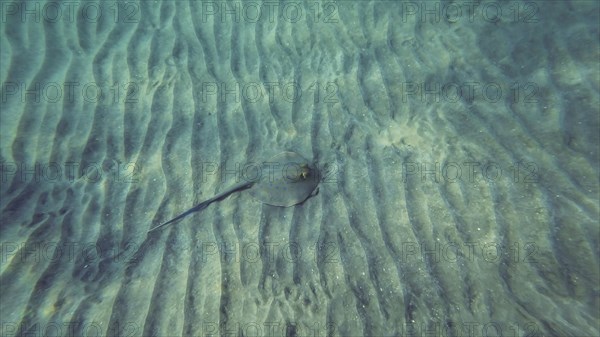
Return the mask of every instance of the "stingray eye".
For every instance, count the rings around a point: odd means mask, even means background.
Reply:
[[[308,177],[310,168],[309,170],[309,168],[308,165],[304,164],[301,168],[302,170],[300,174],[300,176],[303,178],[301,179],[306,179]]]

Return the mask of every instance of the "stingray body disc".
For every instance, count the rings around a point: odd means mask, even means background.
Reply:
[[[260,177],[249,192],[255,199],[263,203],[276,206],[287,207],[301,203],[307,199],[313,192],[319,183],[320,178],[317,170],[311,166],[307,160],[300,155],[294,152],[283,152],[276,155],[263,163]]]

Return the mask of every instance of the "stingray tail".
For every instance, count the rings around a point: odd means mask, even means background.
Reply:
[[[161,228],[181,219],[192,213],[200,211],[207,207],[207,206],[215,200],[211,199],[204,202],[203,202],[192,208],[172,219],[168,221],[149,230],[148,233],[149,233]]]
[[[172,219],[149,230],[148,233],[152,232],[163,227],[183,218],[188,215],[192,213],[200,211],[204,209],[213,202],[222,200],[229,196],[230,194],[250,188],[255,182],[243,182],[245,183],[239,184],[228,190],[219,194],[211,199],[205,201],[192,208]]]

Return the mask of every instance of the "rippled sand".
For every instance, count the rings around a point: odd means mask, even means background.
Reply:
[[[3,2],[0,42],[2,97],[0,136],[2,177],[0,194],[2,261],[0,266],[2,335],[63,335],[206,336],[212,334],[250,336],[402,336],[414,334],[491,336],[501,331],[503,335],[588,336],[599,335],[599,135],[598,4],[592,1],[481,3],[473,16],[442,3],[355,2],[282,4],[232,3],[228,12],[224,2],[153,2],[70,4]],[[263,158],[291,149],[314,161],[324,175],[318,194],[297,207],[281,208],[263,205],[242,191],[147,237],[148,230],[253,174]],[[423,14],[429,7],[441,19]],[[503,10],[497,21],[493,15],[495,7]]]

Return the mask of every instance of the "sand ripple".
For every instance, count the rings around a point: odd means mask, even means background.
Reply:
[[[540,21],[487,21],[476,15],[474,20],[440,21],[415,17],[406,3],[381,2],[280,4],[271,21],[268,4],[234,3],[228,13],[225,2],[167,1],[153,2],[70,5],[76,18],[67,18],[67,4],[54,13],[51,3],[21,2],[3,3],[0,78],[2,82],[0,233],[2,238],[1,289],[2,335],[73,335],[202,336],[210,334],[380,336],[473,331],[478,336],[492,334],[598,335],[599,300],[598,113],[598,11],[590,1],[537,3]],[[253,173],[259,159],[290,149],[315,160],[324,175],[319,194],[298,207],[280,208],[259,204],[243,191],[147,238],[145,232]],[[520,5],[522,20],[530,19],[531,3]]]

